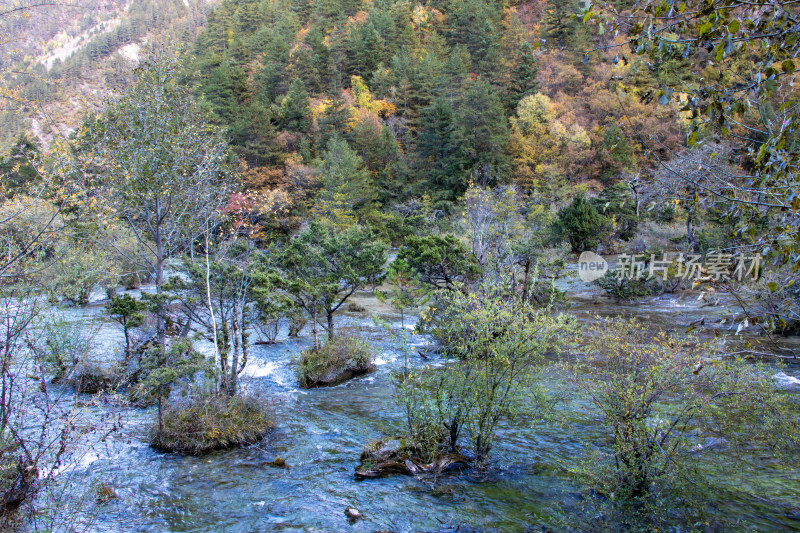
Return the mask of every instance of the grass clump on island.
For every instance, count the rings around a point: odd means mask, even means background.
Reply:
[[[216,450],[248,445],[261,440],[275,427],[264,405],[255,398],[244,396],[229,396],[225,394],[215,394],[191,400],[188,404],[180,404],[167,407],[163,413],[163,427],[154,429],[150,442],[151,446],[161,451],[176,452],[191,455],[200,455]]]
[[[357,337],[346,335],[342,335],[329,340],[324,346],[303,351],[296,362],[296,374],[301,387],[310,388],[335,385],[351,378],[371,372],[375,369],[373,349],[369,343]]]

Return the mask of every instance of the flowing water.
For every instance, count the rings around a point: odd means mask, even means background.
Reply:
[[[522,419],[503,428],[488,472],[481,474],[468,471],[442,476],[437,480],[398,476],[357,482],[353,474],[364,443],[403,431],[401,411],[394,404],[390,376],[402,363],[401,351],[367,313],[343,313],[337,320],[338,329],[353,329],[368,338],[378,350],[377,371],[332,388],[298,390],[290,360],[309,344],[309,338],[287,339],[284,331],[276,345],[254,345],[243,384],[270,404],[277,426],[269,438],[254,446],[193,458],[150,450],[143,437],[156,416],[153,410],[100,405],[86,408],[92,417],[119,411],[125,427],[81,456],[77,467],[63,474],[64,509],[78,507],[93,518],[92,531],[442,531],[468,525],[479,530],[526,531],[561,512],[579,512],[582,491],[566,473],[564,466],[587,449],[584,444],[604,438],[600,427],[577,406],[564,423],[534,425]],[[744,530],[800,530],[800,473],[778,469],[767,462],[747,468],[715,473],[714,513],[741,517]],[[694,296],[681,300],[672,296],[652,298],[631,306],[601,301],[588,290],[573,293],[571,313],[586,322],[597,314],[631,314],[647,318],[656,327],[682,328],[705,316],[710,324],[722,315],[721,307],[706,307]],[[400,328],[400,317],[365,293],[357,301]],[[122,337],[113,324],[105,324],[96,336],[95,345],[111,349]],[[749,494],[753,473],[772,480],[772,494]],[[89,321],[103,312],[97,307],[67,311],[71,320]],[[112,488],[118,497],[102,504],[95,501],[95,489],[102,483]],[[788,366],[778,376],[791,388],[800,376],[800,367]],[[425,336],[410,336],[416,366],[427,363],[415,355],[427,342]],[[349,506],[356,507],[365,518],[350,525],[343,511]],[[277,469],[269,464],[279,455],[289,466]]]

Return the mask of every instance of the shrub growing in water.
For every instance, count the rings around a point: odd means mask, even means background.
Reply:
[[[654,333],[648,325],[635,320],[618,318],[599,321],[585,330],[587,353],[568,367],[573,381],[607,430],[611,439],[585,458],[576,471],[593,490],[610,497],[595,502],[608,507],[609,512],[599,513],[611,522],[600,529],[616,529],[623,523],[627,529],[669,529],[671,520],[686,524],[699,509],[688,488],[700,483],[695,467],[701,459],[714,459],[717,454],[698,453],[700,432],[740,441],[748,447],[795,448],[800,444],[790,396],[776,392],[773,377],[774,369],[736,359],[709,358],[714,354],[711,346],[693,339],[664,333]]]
[[[192,399],[186,404],[169,405],[162,412],[162,430],[156,427],[153,431],[150,441],[151,446],[159,450],[194,455],[204,454],[212,451],[251,444],[263,438],[270,432],[274,425],[264,405],[255,398],[222,394],[216,394]]]
[[[496,298],[482,298],[475,294],[465,295],[457,291],[452,291],[439,298],[433,311],[423,314],[421,321],[436,324],[430,331],[444,343],[443,368],[419,372],[408,369],[397,375],[398,401],[405,409],[408,419],[408,439],[419,449],[432,450],[431,438],[439,436],[436,427],[445,434],[444,443],[450,452],[458,452],[466,439],[477,465],[483,465],[495,443],[500,422],[521,408],[525,395],[538,392],[536,370],[544,361],[544,353],[559,346],[561,337],[570,327],[570,320],[563,316],[554,316],[549,309],[536,309],[527,303]]]
[[[318,348],[312,348],[303,352],[296,362],[296,372],[299,384],[306,388],[334,385],[350,378],[370,372],[376,367],[372,364],[373,356],[373,349],[365,340],[356,337],[345,335],[340,335]]]
[[[650,296],[663,292],[663,289],[657,280],[637,279],[626,278],[618,276],[617,273],[609,271],[602,277],[592,282],[602,288],[605,294],[618,300],[632,300],[643,297]]]
[[[19,445],[12,437],[0,433],[0,517],[4,517],[19,507],[31,491],[33,483],[37,480],[39,472],[32,461],[26,458]],[[1,527],[9,524],[0,522]]]

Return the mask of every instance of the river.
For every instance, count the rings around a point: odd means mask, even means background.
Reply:
[[[153,409],[137,409],[102,403],[84,408],[84,415],[99,418],[113,412],[120,414],[125,426],[104,441],[82,451],[75,466],[59,476],[62,498],[57,504],[63,515],[91,521],[82,527],[95,531],[214,531],[243,532],[272,531],[441,531],[445,530],[538,531],[537,524],[560,514],[580,513],[583,493],[563,467],[586,450],[586,443],[603,438],[602,428],[576,403],[562,424],[534,424],[522,419],[503,427],[489,472],[446,474],[435,480],[398,476],[358,482],[353,475],[362,447],[369,441],[401,432],[403,420],[394,402],[390,375],[402,362],[401,352],[384,330],[374,324],[369,313],[341,313],[336,326],[364,335],[376,348],[378,371],[332,388],[299,390],[290,360],[310,344],[309,336],[289,340],[283,330],[276,345],[254,345],[242,384],[270,404],[277,427],[270,437],[254,446],[194,458],[156,452],[146,444],[145,435],[155,416]],[[800,474],[762,458],[743,468],[726,469],[724,463],[713,472],[715,492],[709,495],[711,515],[741,517],[743,530],[800,530]],[[704,307],[698,295],[653,297],[628,305],[606,301],[587,288],[571,293],[569,311],[582,321],[592,321],[595,314],[631,314],[645,318],[656,327],[683,328],[706,316],[710,325],[724,313],[725,307]],[[399,328],[399,316],[366,292],[354,300]],[[122,339],[117,327],[111,323],[102,325],[95,344],[108,351]],[[796,394],[800,387],[800,366],[788,365],[777,377]],[[88,308],[65,311],[69,320],[88,321],[103,313],[98,302]],[[117,497],[100,504],[95,499],[96,489],[103,482]],[[343,511],[350,505],[358,509],[365,518],[350,525]],[[769,479],[770,490],[753,495],[750,486],[758,480]],[[414,354],[428,342],[424,336],[411,335]],[[278,456],[286,459],[286,469],[269,465]],[[427,361],[414,357],[414,364],[424,366]],[[560,386],[558,375],[547,386]]]

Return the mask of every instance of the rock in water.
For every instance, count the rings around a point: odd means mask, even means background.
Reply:
[[[427,463],[420,458],[400,448],[400,442],[398,438],[387,441],[377,441],[362,451],[360,458],[361,464],[356,468],[355,475],[356,479],[367,479],[381,477],[394,474],[412,475],[425,474],[438,474],[447,470],[463,468],[468,464],[467,458],[458,453],[442,453],[436,456],[432,462]]]
[[[361,514],[359,510],[351,506],[350,506],[345,509],[344,513],[347,518],[352,523],[360,519],[363,519],[363,515]]]

